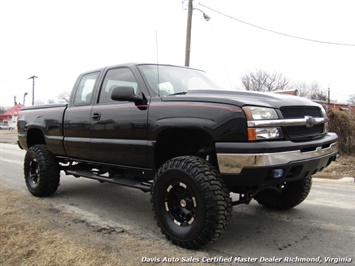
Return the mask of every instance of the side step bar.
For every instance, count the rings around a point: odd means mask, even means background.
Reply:
[[[77,177],[83,177],[96,180],[120,185],[139,189],[143,191],[144,192],[148,192],[151,190],[152,184],[151,184],[147,182],[146,183],[140,182],[134,180],[116,177],[113,178],[105,177],[98,175],[94,174],[90,171],[82,171],[68,170],[64,170],[67,175],[73,175]]]

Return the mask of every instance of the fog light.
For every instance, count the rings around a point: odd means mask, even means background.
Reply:
[[[272,174],[273,178],[278,179],[278,178],[282,178],[284,173],[284,170],[282,169],[274,169],[273,171],[272,169]]]

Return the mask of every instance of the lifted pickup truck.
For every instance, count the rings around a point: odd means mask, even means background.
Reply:
[[[225,229],[231,217],[233,205],[248,203],[253,199],[266,208],[281,210],[289,209],[301,203],[307,196],[311,188],[311,176],[326,167],[337,158],[337,134],[327,132],[327,117],[322,107],[309,100],[294,96],[269,93],[259,93],[221,90],[209,80],[203,71],[177,66],[149,64],[127,64],[108,67],[84,73],[76,81],[68,104],[25,107],[20,111],[18,122],[18,145],[27,151],[24,161],[24,174],[27,187],[33,195],[41,197],[55,193],[59,185],[61,170],[70,175],[136,188],[150,193],[155,218],[163,234],[174,244],[187,248],[198,248],[217,240]],[[239,199],[233,202],[229,193],[239,193]]]

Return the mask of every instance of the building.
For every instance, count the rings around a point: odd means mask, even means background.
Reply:
[[[346,111],[352,114],[355,114],[355,105],[350,104],[338,103],[330,102],[329,105],[326,101],[316,100],[312,100],[315,102],[321,104],[326,110],[328,105],[328,108],[333,110],[340,111]]]
[[[23,106],[22,104],[18,104],[16,105],[0,115],[0,123],[4,124],[8,124],[10,127],[17,128],[17,117],[18,113],[21,109]]]
[[[298,90],[296,89],[294,90],[286,90],[274,91],[274,93],[283,94],[293,95],[298,96]]]
[[[325,110],[330,109],[338,111],[346,111],[352,114],[355,114],[355,105],[342,103],[330,102],[329,105],[326,101],[318,100],[311,99],[312,101],[322,105]],[[274,91],[274,93],[284,94],[295,95],[297,96],[298,95],[298,91],[296,90],[285,90],[283,91]]]

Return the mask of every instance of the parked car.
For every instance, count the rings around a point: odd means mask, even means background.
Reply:
[[[13,128],[14,127],[7,125],[9,124],[0,124],[0,130],[12,130]]]

